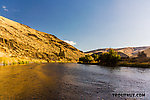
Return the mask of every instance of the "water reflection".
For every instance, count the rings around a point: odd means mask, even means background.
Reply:
[[[22,99],[24,100],[28,99],[28,100],[32,99],[47,100],[51,99],[56,100],[64,99],[67,100],[71,100],[69,99],[76,100],[87,99],[91,100],[104,99],[109,100],[113,98],[117,100],[118,99],[119,100],[122,98],[114,98],[111,93],[117,92],[115,93],[124,92],[131,92],[129,91],[135,92],[139,91],[143,92],[143,90],[146,94],[146,97],[141,99],[150,99],[149,93],[150,89],[149,87],[150,83],[150,79],[149,77],[150,73],[150,69],[137,68],[123,67],[114,67],[116,68],[93,65],[70,64],[29,64],[31,65],[27,65],[5,66],[0,66],[0,98],[3,99],[18,100]]]

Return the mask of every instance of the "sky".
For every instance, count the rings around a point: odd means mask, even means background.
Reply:
[[[29,26],[37,30],[48,33],[48,34],[52,34],[65,41],[71,44],[80,50],[87,51],[102,48],[113,48],[139,46],[150,46],[150,0],[0,0],[0,15],[7,18]]]

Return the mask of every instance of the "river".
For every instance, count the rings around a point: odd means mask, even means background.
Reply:
[[[120,67],[116,67],[114,68],[95,65],[73,64],[29,64],[27,65],[2,66],[0,66],[0,100],[56,100],[123,100],[126,98],[130,100],[136,99],[141,100],[150,100],[150,69],[148,68],[142,68]],[[132,97],[125,95],[121,97],[117,94],[128,94],[145,94],[145,96],[140,96]],[[116,94],[115,96],[113,95]]]

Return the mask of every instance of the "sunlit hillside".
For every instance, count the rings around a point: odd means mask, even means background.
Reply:
[[[14,57],[26,59],[26,58],[35,59],[43,59],[47,61],[72,61],[74,62],[78,60],[78,58],[84,55],[85,54],[71,45],[57,38],[56,36],[42,32],[36,30],[31,28],[30,27],[19,23],[0,16],[0,56],[3,57]]]

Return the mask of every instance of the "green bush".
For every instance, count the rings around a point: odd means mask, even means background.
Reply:
[[[94,61],[99,61],[99,55],[97,54],[93,54],[92,56],[94,59]]]
[[[83,57],[79,58],[79,61],[85,63],[90,63],[95,59],[93,57],[89,55],[85,55],[85,57]]]
[[[119,57],[121,56],[116,53],[118,52],[116,52],[112,49],[109,50],[109,52],[103,53],[99,56],[99,58],[100,62],[98,62],[102,65],[109,66],[116,66],[121,57]]]

